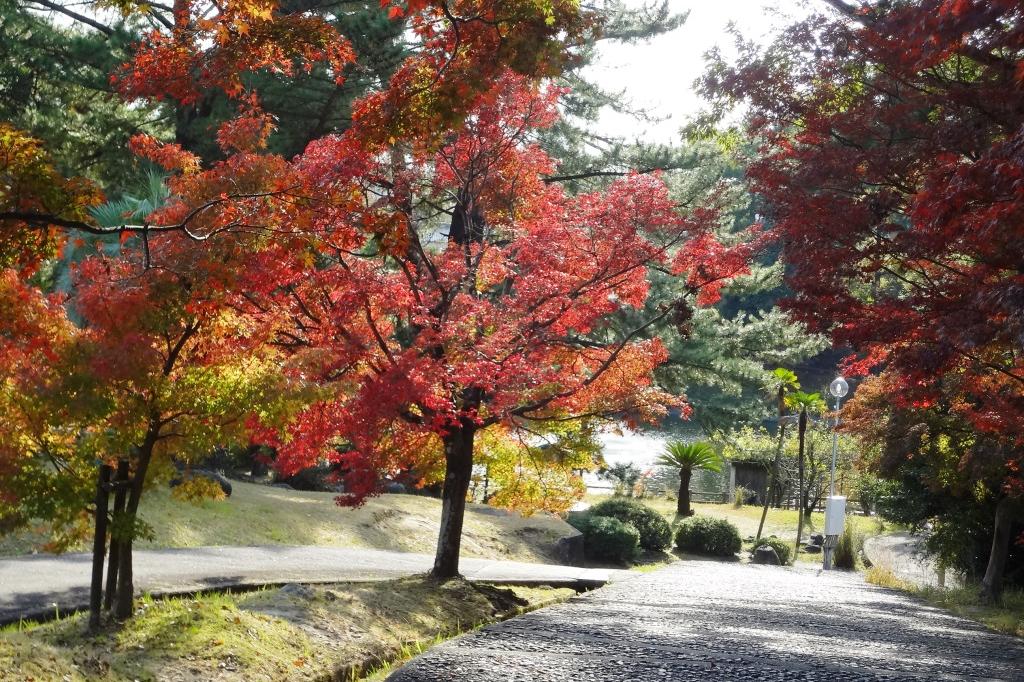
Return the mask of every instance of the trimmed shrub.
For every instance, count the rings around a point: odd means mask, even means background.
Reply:
[[[636,528],[640,535],[640,546],[649,550],[663,550],[671,546],[672,538],[671,528],[667,520],[658,512],[640,502],[626,498],[612,498],[594,505],[588,510],[591,515],[596,516],[615,518]]]
[[[588,511],[569,511],[566,516],[566,522],[573,527],[583,533],[589,521],[590,515]]]
[[[724,519],[718,519],[699,515],[683,519],[677,526],[675,542],[678,548],[683,551],[716,556],[731,557],[742,549],[742,541],[737,527]]]
[[[624,563],[635,557],[640,545],[640,534],[635,527],[612,517],[596,516],[586,513],[570,514],[568,521],[584,535],[584,553],[588,558],[609,560]]]
[[[195,474],[183,479],[175,479],[172,484],[171,496],[178,501],[189,502],[196,505],[200,505],[207,500],[224,500],[227,496],[219,483],[215,480],[200,474]]]
[[[791,543],[786,542],[773,535],[767,537],[763,537],[754,544],[751,551],[755,551],[758,547],[766,545],[772,547],[778,556],[782,564],[789,564],[792,552],[792,547]]]

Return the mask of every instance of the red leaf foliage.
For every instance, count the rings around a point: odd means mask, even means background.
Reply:
[[[756,191],[765,199],[788,263],[789,309],[815,329],[830,332],[837,344],[856,350],[846,368],[860,373],[885,365],[896,404],[919,408],[941,400],[981,432],[1020,446],[1024,439],[1024,286],[1024,87],[1018,75],[1024,55],[1024,22],[1020,3],[1012,0],[930,0],[914,3],[863,4],[866,11],[836,18],[816,17],[791,27],[773,48],[761,55],[745,52],[736,66],[713,69],[703,85],[714,96],[750,101],[750,135],[761,145],[748,171]]]
[[[290,161],[263,150],[273,124],[243,85],[245,72],[268,69],[285,75],[318,62],[339,75],[351,58],[348,43],[313,15],[283,13],[273,0],[220,3],[214,16],[201,15],[190,2],[179,2],[173,31],[149,35],[116,79],[127,98],[172,98],[184,106],[213,89],[234,97],[238,114],[217,131],[224,159],[202,159],[176,145],[137,135],[132,149],[170,171],[170,196],[114,255],[98,255],[83,262],[76,275],[75,310],[86,321],[88,347],[79,370],[114,397],[98,422],[129,444],[211,443],[244,430],[278,450],[276,465],[287,473],[327,458],[346,471],[347,504],[379,492],[381,476],[404,472],[420,478],[444,469],[453,438],[494,426],[523,436],[536,422],[606,418],[635,422],[660,418],[670,406],[686,411],[684,400],[659,390],[651,375],[667,354],[649,328],[672,307],[626,332],[611,328],[609,317],[625,309],[643,309],[651,267],[683,276],[700,304],[714,302],[724,281],[744,271],[752,246],[722,245],[711,234],[719,218],[715,209],[682,216],[658,175],[628,175],[604,190],[573,197],[542,179],[557,166],[536,144],[537,131],[556,122],[559,90],[541,85],[572,59],[566,45],[591,36],[597,22],[573,0],[406,2],[402,12],[425,46],[401,66],[385,89],[356,104],[352,129],[316,141]],[[263,391],[251,386],[251,375],[276,362]]]

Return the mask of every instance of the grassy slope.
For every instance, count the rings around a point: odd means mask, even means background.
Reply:
[[[441,506],[440,500],[412,495],[385,495],[370,500],[358,510],[336,506],[333,493],[303,492],[233,481],[233,496],[225,501],[209,501],[196,505],[173,500],[164,486],[148,491],[144,498],[141,513],[143,519],[155,528],[155,541],[137,543],[139,548],[191,547],[215,545],[315,545],[359,547],[430,553],[435,549]],[[463,555],[469,556],[543,562],[553,560],[548,548],[555,540],[575,532],[558,518],[542,513],[526,518],[513,513],[506,514],[481,505],[468,505],[463,540]],[[0,556],[28,553],[40,537],[29,533],[0,539]]]
[[[0,630],[0,681],[100,680],[233,681],[294,680],[351,679],[388,661],[405,657],[444,637],[543,604],[566,599],[575,593],[568,589],[528,588],[501,589],[455,581],[440,585],[417,578],[379,583],[329,585],[295,590],[269,589],[241,595],[211,594],[193,598],[142,601],[136,616],[121,630],[109,629],[94,636],[85,634],[84,613],[55,622]]]

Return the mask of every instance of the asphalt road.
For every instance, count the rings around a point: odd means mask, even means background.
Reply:
[[[1024,644],[896,592],[867,584],[857,575],[838,571],[826,572],[804,567],[789,568],[706,561],[685,561],[632,580],[615,583],[564,603],[485,628],[434,648],[393,673],[389,682],[504,682],[760,680],[886,681],[899,680],[1024,680]]]
[[[300,546],[259,546],[255,547],[209,547],[189,549],[136,550],[134,554],[135,591],[164,595],[187,593],[209,589],[295,582],[303,583],[384,580],[427,572],[433,565],[433,555],[364,549]],[[37,555],[0,560],[0,624],[87,608],[92,556],[86,554]],[[467,558],[460,561],[461,572],[469,579],[484,582],[531,583],[596,586],[606,582],[619,572],[563,566]]]

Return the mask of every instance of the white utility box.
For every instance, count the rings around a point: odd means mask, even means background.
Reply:
[[[846,496],[832,496],[826,499],[825,514],[824,533],[826,536],[833,535],[841,535],[845,524],[845,518]]]

